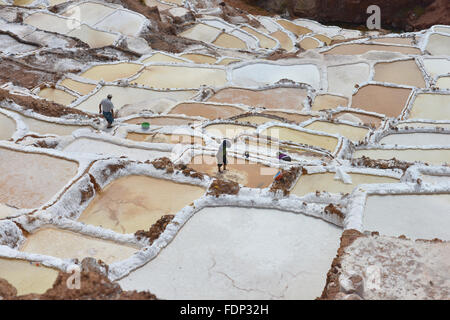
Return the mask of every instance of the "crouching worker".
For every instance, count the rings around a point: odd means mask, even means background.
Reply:
[[[289,162],[291,162],[291,157],[286,154],[279,152],[278,153],[278,159],[281,160]]]
[[[109,94],[106,99],[104,99],[100,102],[99,107],[99,113],[103,115],[107,121],[109,123],[108,124],[107,128],[111,128],[114,120],[114,106],[111,100],[113,95]]]
[[[218,152],[217,150],[216,157],[218,166],[218,170],[220,174],[222,172],[221,170],[222,164],[224,167],[224,171],[226,171],[227,159],[227,148],[230,148],[231,146],[231,142],[227,140],[223,140],[219,147]]]

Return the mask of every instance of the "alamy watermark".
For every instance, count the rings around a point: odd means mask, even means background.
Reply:
[[[366,22],[366,25],[369,30],[377,30],[381,29],[381,10],[379,6],[375,5],[372,5],[367,8],[366,12],[367,14],[371,14],[368,18]]]

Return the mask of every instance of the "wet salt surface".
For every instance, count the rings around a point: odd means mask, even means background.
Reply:
[[[325,191],[331,193],[351,193],[355,187],[361,184],[396,183],[400,180],[383,176],[353,173],[347,173],[351,179],[351,183],[347,184],[340,179],[334,179],[336,175],[335,173],[319,173],[313,174],[302,175],[290,193],[300,196],[310,193],[320,192]]]
[[[437,165],[441,165],[450,162],[450,149],[373,149],[367,150],[359,150],[355,151],[353,155],[353,159],[361,158],[363,155],[372,159],[380,159],[389,160],[395,158],[398,160],[410,162],[420,162],[433,164]]]
[[[289,79],[297,82],[310,84],[313,88],[319,88],[320,78],[320,74],[317,66],[305,64],[303,65],[277,65],[266,63],[257,63],[234,69],[232,72],[232,82],[236,85],[244,87],[253,86],[258,86],[268,84],[273,84],[283,79]]]
[[[307,132],[305,132],[289,128],[276,126],[272,126],[267,129],[263,130],[261,134],[284,141],[291,141],[295,143],[300,143],[323,148],[333,152],[337,146],[338,140],[336,137],[325,136]]]
[[[392,145],[396,144],[401,145],[407,145],[411,146],[416,145],[416,146],[437,145],[444,145],[442,146],[450,145],[450,134],[428,133],[407,133],[405,134],[395,134],[387,136],[381,139],[380,142],[381,143]]]
[[[428,94],[424,93],[417,96],[413,103],[408,119],[420,119],[443,120],[450,120],[450,95],[436,94]]]
[[[22,246],[20,250],[24,252],[35,253],[58,257],[64,259],[72,259],[76,258],[81,261],[86,257],[92,257],[97,260],[99,259],[108,264],[128,258],[139,249],[130,246],[122,245],[109,241],[89,237],[69,231],[56,229],[57,228],[47,227],[37,231],[30,235]]]
[[[133,233],[139,230],[147,230],[158,220],[164,215],[174,214],[189,204],[196,199],[200,198],[206,191],[202,188],[185,184],[181,184],[166,180],[143,176],[127,176],[115,180],[105,187],[94,199],[80,216],[79,221],[90,224],[113,230],[120,233]]]
[[[218,207],[204,209],[194,215],[181,230],[177,236],[156,258],[118,282],[125,290],[151,290],[159,297],[165,299],[313,299],[320,295],[325,284],[327,272],[338,247],[341,229],[323,221],[302,215],[273,210]]]
[[[323,121],[316,121],[304,127],[307,129],[324,132],[332,134],[339,134],[353,141],[363,141],[370,129],[343,124],[332,123]]]
[[[295,88],[280,88],[261,90],[251,90],[236,88],[227,88],[219,91],[208,100],[208,102],[213,102],[237,104],[243,104],[248,106],[272,109],[286,109],[301,110],[303,107],[303,101],[307,96],[307,92],[305,89]]]
[[[36,264],[32,264],[28,261],[8,259],[0,258],[0,277],[6,280],[17,289],[17,294],[20,295],[35,293],[39,294],[44,292],[51,288],[58,275],[58,271],[53,269],[42,266],[36,266]]]
[[[218,170],[216,157],[205,155],[200,155],[193,158],[188,166],[197,171],[203,173],[205,173],[212,177],[216,177],[220,179],[230,180],[251,188],[264,188],[269,186],[273,182],[273,178],[278,171],[278,169],[272,168],[253,162],[228,156],[227,159],[228,163],[227,166],[227,170],[222,173],[218,173]]]
[[[450,240],[450,230],[448,227],[450,223],[450,194],[445,194],[423,195],[416,194],[412,195],[372,195],[367,198],[364,214],[364,219],[363,224],[365,230],[374,231],[378,231],[382,235],[396,236],[405,235],[409,238],[416,239],[430,239],[438,238],[442,240]]]
[[[42,205],[48,201],[58,192],[76,175],[78,167],[77,163],[75,162],[36,153],[28,153],[15,151],[3,148],[0,148],[0,202],[12,206],[20,208],[34,208]]]
[[[84,138],[79,138],[74,141],[64,148],[64,151],[73,152],[90,153],[113,157],[118,157],[125,156],[133,160],[142,161],[150,160],[161,157],[166,157],[170,155],[170,152],[155,150],[141,149],[143,148],[128,147],[104,141],[94,139]]]
[[[14,120],[8,117],[2,113],[0,113],[0,140],[6,140],[10,139],[12,135],[13,135],[16,128],[16,125]]]

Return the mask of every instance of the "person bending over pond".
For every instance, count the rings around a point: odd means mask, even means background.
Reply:
[[[107,120],[108,124],[107,128],[111,128],[114,120],[114,106],[111,100],[113,95],[109,94],[106,99],[104,99],[100,102],[99,107],[99,113],[102,114],[102,112],[106,120]]]
[[[231,147],[231,143],[229,140],[225,140],[225,138],[220,145],[218,151],[217,150],[216,156],[218,167],[218,171],[219,173],[223,172],[221,170],[222,164],[224,167],[224,171],[226,171],[227,159],[227,148],[229,148]]]

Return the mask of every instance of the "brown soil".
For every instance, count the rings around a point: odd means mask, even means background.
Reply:
[[[163,158],[156,159],[151,162],[151,163],[156,169],[160,169],[161,170],[166,169],[167,174],[168,173],[173,173],[175,168],[183,173],[183,175],[188,176],[202,180],[203,180],[204,176],[203,174],[191,168],[190,168],[183,164],[179,164],[175,166],[174,165],[170,160],[170,159],[166,157],[161,157]]]
[[[84,112],[73,108],[69,108],[59,104],[42,99],[35,99],[29,96],[24,96],[12,94],[8,91],[0,88],[0,101],[7,99],[12,101],[22,107],[26,109],[30,109],[37,113],[47,116],[52,117],[62,117],[66,115],[76,115],[82,118],[97,118]]]
[[[95,262],[94,258],[86,258],[81,262],[82,267],[80,283],[81,289],[68,289],[67,282],[71,274],[60,272],[52,287],[42,294],[31,294],[20,296],[16,296],[17,292],[15,288],[9,284],[6,280],[0,279],[0,296],[7,300],[157,300],[156,296],[149,292],[123,291],[119,284],[111,282],[101,271],[108,268],[101,261]]]
[[[215,179],[210,186],[207,195],[212,195],[218,197],[223,194],[236,195],[239,193],[239,184],[235,182],[222,180],[218,179]]]
[[[272,60],[273,61],[283,59],[287,59],[298,58],[298,54],[302,52],[302,50],[297,50],[299,51],[287,53],[284,49],[278,49],[265,58],[268,60]]]
[[[341,259],[344,253],[346,248],[352,244],[357,238],[365,236],[358,231],[353,229],[349,229],[344,231],[340,239],[340,246],[338,250],[337,255],[333,260],[331,267],[327,274],[326,284],[322,293],[318,300],[333,300],[338,292],[340,291],[339,278],[339,274],[341,266]]]
[[[288,11],[292,17],[300,17],[315,20],[322,23],[335,24],[347,24],[355,26],[366,25],[366,21],[369,16],[365,10],[371,5],[377,5],[381,8],[382,18],[381,22],[383,28],[392,29],[402,29],[407,31],[418,30],[428,28],[436,24],[450,24],[450,3],[446,0],[401,0],[393,2],[381,0],[313,0],[309,1],[289,0],[243,0],[250,6],[260,6],[268,11],[282,14]]]
[[[400,169],[404,171],[406,171],[413,163],[398,160],[394,158],[389,160],[383,160],[379,159],[375,160],[364,156],[361,157],[363,158],[352,159],[352,164],[353,166],[362,167],[372,168],[385,169]]]
[[[344,219],[345,217],[341,210],[336,206],[335,205],[330,203],[329,205],[324,208],[324,212],[327,214],[336,215],[340,218]]]
[[[275,193],[276,192],[280,190],[282,191],[284,196],[285,196],[289,195],[289,191],[293,183],[295,182],[298,175],[300,171],[300,167],[293,167],[288,170],[281,170],[281,175],[282,175],[281,179],[277,180],[274,180],[274,181],[270,189],[270,191]]]
[[[159,238],[160,234],[162,234],[166,228],[169,223],[173,220],[174,216],[175,215],[163,215],[157,222],[152,225],[148,231],[140,230],[139,230],[135,232],[135,236],[139,241],[140,239],[145,238],[149,239],[149,243],[152,244],[155,240]]]
[[[237,0],[224,0],[224,2],[230,6],[243,10],[253,15],[271,16],[273,15],[272,13],[257,5],[253,4],[253,1]]]

